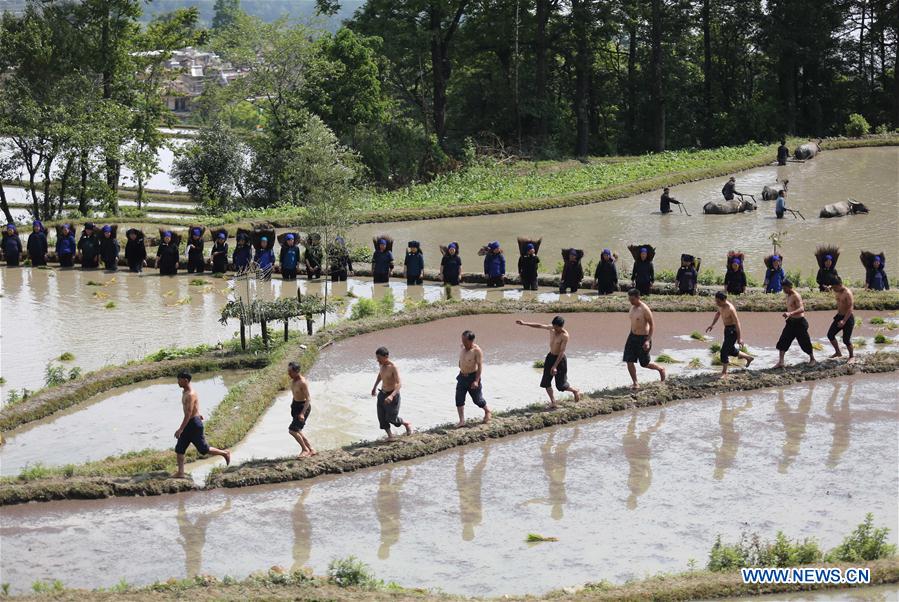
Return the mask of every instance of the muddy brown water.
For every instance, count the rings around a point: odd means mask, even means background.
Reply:
[[[686,570],[692,558],[702,567],[716,535],[733,542],[745,531],[771,539],[778,529],[794,538],[814,537],[825,550],[834,546],[872,511],[878,525],[895,526],[899,517],[897,464],[899,460],[899,416],[893,397],[882,393],[899,385],[895,373],[806,383],[784,390],[767,390],[618,413],[567,426],[449,451],[425,459],[293,484],[160,497],[32,504],[6,508],[0,517],[4,580],[21,592],[37,579],[59,579],[70,587],[112,586],[121,579],[137,585],[196,573],[239,577],[277,565],[287,568],[307,566],[322,575],[332,559],[354,555],[371,565],[378,578],[468,595],[532,594],[603,579],[618,583],[652,574]],[[559,538],[555,543],[527,544],[528,533]],[[140,561],[119,551],[140,548]],[[897,542],[895,528],[887,538]]]
[[[546,393],[539,387],[542,371],[533,367],[534,360],[543,360],[548,349],[548,332],[515,325],[515,319],[548,323],[554,316],[547,314],[465,316],[367,334],[336,343],[322,351],[308,377],[313,409],[305,431],[316,448],[325,449],[382,437],[375,415],[375,402],[370,394],[377,372],[373,351],[384,344],[399,368],[402,381],[400,415],[419,429],[457,420],[454,396],[461,331],[471,328],[486,356],[483,378],[484,396],[492,410],[504,410],[547,401]],[[620,355],[630,327],[624,314],[573,314],[564,315],[572,337],[568,347],[569,383],[587,392],[631,383]],[[687,365],[694,358],[700,358],[703,370],[720,371],[711,364],[710,344],[722,338],[720,324],[704,343],[690,338],[692,331],[704,331],[713,314],[685,313],[657,313],[653,358],[664,352],[680,362],[666,365],[670,375],[698,373]],[[281,393],[244,440],[233,449],[235,463],[251,459],[284,457],[300,453],[297,443],[287,434],[292,396],[289,391]],[[769,367],[777,361],[775,345],[784,321],[777,314],[743,313],[741,318],[747,346],[757,356],[756,367]],[[822,358],[832,353],[825,335],[833,315],[825,311],[808,314],[814,340],[828,346],[817,354]],[[864,320],[854,336],[868,340],[860,352],[896,347],[872,344],[876,328],[867,323],[874,312],[858,312],[858,317]],[[217,462],[208,459],[188,467],[195,479],[202,479]],[[640,369],[638,376],[643,383],[658,380],[657,372]],[[788,363],[806,360],[796,345],[787,355]],[[466,417],[479,419],[483,412],[467,401]],[[555,392],[558,398],[570,400],[572,394]]]
[[[353,238],[364,243],[383,231],[392,235],[402,249],[408,239],[422,241],[427,267],[439,268],[439,245],[454,240],[460,242],[464,271],[480,272],[483,262],[475,253],[487,242],[498,239],[504,246],[509,272],[517,271],[517,235],[543,236],[543,271],[552,271],[560,258],[560,248],[575,247],[585,249],[587,260],[597,260],[603,247],[611,247],[622,258],[621,268],[633,265],[626,244],[652,243],[657,249],[656,268],[677,269],[681,252],[702,257],[704,266],[722,273],[727,250],[740,249],[748,254],[747,269],[761,281],[764,274],[763,257],[771,252],[770,234],[786,230],[782,251],[787,271],[799,269],[804,276],[814,276],[817,270],[813,254],[817,243],[839,243],[845,251],[838,264],[839,273],[855,280],[865,277],[858,256],[860,247],[896,256],[899,225],[899,146],[826,151],[807,163],[757,168],[737,174],[737,190],[757,196],[759,211],[735,215],[702,215],[702,206],[708,201],[721,199],[720,190],[728,177],[714,178],[672,187],[671,196],[685,202],[691,218],[676,212],[665,216],[658,214],[660,191],[590,205],[521,213],[362,225],[354,231]],[[800,210],[808,220],[774,219],[774,201],[760,201],[762,186],[789,178],[788,207]],[[821,206],[850,198],[865,202],[871,214],[832,219],[817,218]]]
[[[25,467],[38,465],[53,466],[97,460],[127,452],[149,449],[170,449],[174,444],[172,435],[182,419],[181,391],[174,379],[157,379],[115,389],[94,397],[83,403],[47,418],[4,433],[5,443],[0,449],[0,475],[17,475]],[[223,399],[229,388],[248,375],[248,371],[226,371],[220,374],[198,374],[193,380],[193,385],[199,397],[201,412],[208,417]]]

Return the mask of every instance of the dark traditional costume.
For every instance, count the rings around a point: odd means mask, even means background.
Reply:
[[[777,293],[782,292],[783,286],[783,281],[787,278],[782,267],[782,255],[768,255],[764,260],[766,267],[766,273],[764,283],[766,293]]]
[[[678,288],[679,294],[695,295],[699,269],[702,260],[688,254],[681,254],[681,267],[679,268],[675,278]]]
[[[727,258],[726,272],[724,280],[725,289],[728,294],[744,294],[747,284],[747,280],[744,269],[744,253],[735,251],[728,251]]]
[[[126,233],[125,259],[130,271],[138,273],[142,272],[142,269],[147,256],[144,234],[141,230],[134,228],[130,228]]]
[[[32,267],[46,266],[47,262],[48,244],[46,227],[38,220],[34,220],[33,225],[33,231],[29,236],[27,242],[27,251]]]
[[[393,240],[390,236],[383,234],[373,239],[374,251],[372,259],[373,283],[388,283],[392,271],[394,267],[394,259],[392,254]]]
[[[635,288],[639,290],[642,296],[650,293],[655,278],[653,261],[655,253],[654,248],[650,245],[644,244],[642,245],[629,245],[628,248],[631,253],[634,260],[634,265],[632,271],[632,279]]]
[[[878,291],[885,290],[889,290],[890,286],[888,278],[885,272],[885,255],[883,252],[876,254],[866,251],[862,251],[860,255],[860,259],[866,270],[866,289]]]
[[[188,273],[196,273],[201,274],[205,271],[204,241],[205,227],[195,226],[190,229],[186,252],[187,254],[187,269]]]
[[[487,287],[494,288],[504,286],[504,277],[506,270],[506,264],[503,252],[498,241],[492,241],[480,250],[479,255],[484,255],[484,271],[487,282]]]
[[[407,285],[421,285],[424,266],[424,258],[418,241],[409,241],[407,250],[404,261],[407,281]]]
[[[579,289],[584,276],[584,272],[581,262],[584,255],[584,250],[570,248],[561,250],[564,263],[560,281],[560,286],[559,293],[564,294],[570,290],[571,293],[576,293]]]
[[[100,244],[94,230],[94,225],[91,223],[86,223],[80,239],[79,239],[77,247],[81,254],[81,263],[82,269],[91,269],[99,267],[100,255]]]
[[[229,247],[227,241],[228,235],[226,229],[212,230],[213,243],[210,256],[211,266],[213,274],[223,274],[227,272],[228,266],[228,253]]]
[[[56,251],[59,262],[61,267],[73,267],[75,254],[77,249],[75,233],[69,224],[64,224],[56,227],[57,234]]]
[[[442,254],[441,265],[441,272],[444,284],[455,286],[460,285],[461,273],[461,259],[459,255],[459,246],[457,242],[452,242],[445,246],[441,246],[440,249]]]
[[[299,235],[295,233],[285,233],[278,236],[278,240],[280,244],[279,260],[281,275],[283,280],[296,280],[299,263],[300,263],[301,255],[297,242]]]
[[[21,241],[16,228],[14,224],[8,223],[2,234],[2,241],[0,241],[7,266],[12,267],[16,267],[20,265],[20,259],[23,248]]]
[[[539,250],[542,239],[533,240],[525,237],[518,237],[518,245],[520,253],[518,264],[518,270],[522,285],[525,290],[532,290],[536,291],[538,288]]]
[[[602,253],[594,274],[598,294],[603,295],[610,294],[618,290],[618,279],[617,262],[618,256],[609,249],[603,249]]]
[[[120,244],[117,238],[117,225],[110,225],[108,224],[103,226],[101,230],[102,234],[100,240],[100,253],[105,269],[114,272],[118,270],[118,262],[120,250]]]
[[[179,249],[181,237],[180,235],[171,231],[160,229],[160,242],[156,253],[157,259],[157,265],[160,275],[176,275],[177,273],[180,255]]]

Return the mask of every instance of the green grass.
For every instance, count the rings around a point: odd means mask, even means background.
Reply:
[[[535,360],[532,365],[533,365],[533,368],[539,369],[543,369],[545,366],[545,360]]]
[[[667,354],[661,354],[655,359],[656,363],[665,363],[669,364],[682,363]]]
[[[58,357],[59,361],[72,361],[75,359],[75,355],[70,352],[64,352]]]
[[[700,341],[704,341],[707,340],[706,336],[698,331],[694,331],[690,334],[690,338],[696,340]]]
[[[553,537],[548,537],[533,533],[529,533],[526,538],[526,542],[530,543],[549,542],[557,542],[559,538]]]
[[[883,325],[887,322],[886,321],[883,317],[874,317],[869,320],[869,324],[876,325]]]
[[[877,333],[874,338],[875,344],[888,344],[892,342],[892,339],[888,338],[882,333]]]

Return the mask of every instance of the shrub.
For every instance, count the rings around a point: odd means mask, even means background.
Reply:
[[[375,316],[377,313],[377,306],[373,300],[366,298],[360,298],[352,307],[350,316],[350,320],[359,320]]]
[[[163,348],[145,357],[143,361],[149,361],[156,362],[173,359],[198,356],[211,350],[214,348],[206,344],[201,344],[193,347],[177,348]]]
[[[829,552],[824,559],[830,562],[850,562],[869,561],[896,555],[897,546],[885,543],[890,529],[886,528],[873,528],[873,513],[867,513],[864,522],[858,525],[854,531],[838,546]]]
[[[328,575],[331,581],[340,587],[371,587],[376,585],[376,580],[369,566],[355,556],[351,556],[341,559],[335,559],[330,562],[328,568]]]
[[[885,322],[884,318],[880,317],[874,317],[869,320],[869,324],[876,325],[883,325],[886,323]]]
[[[52,364],[52,362],[48,362],[45,367],[45,385],[51,387],[63,384],[67,380],[64,367]]]
[[[710,552],[707,568],[712,571],[726,571],[746,567],[787,567],[818,562],[824,557],[815,539],[809,539],[792,541],[779,531],[773,543],[763,542],[756,533],[749,537],[744,533],[737,544],[723,544],[719,535]]]
[[[64,588],[63,583],[59,580],[53,580],[52,582],[36,581],[32,583],[32,589],[36,594],[55,593],[63,592]]]
[[[880,124],[875,127],[875,133],[879,135],[885,135],[889,134],[889,126],[886,124]]]
[[[861,115],[857,113],[854,113],[849,116],[847,123],[845,125],[845,132],[847,136],[854,137],[858,137],[866,135],[870,132],[870,126],[866,119]]]

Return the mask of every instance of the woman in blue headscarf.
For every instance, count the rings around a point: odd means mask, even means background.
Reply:
[[[596,283],[598,294],[605,295],[616,292],[618,288],[617,256],[610,249],[606,248],[602,252],[601,256],[596,268],[594,276]]]
[[[167,230],[161,232],[162,239],[157,250],[157,265],[160,275],[176,275],[177,273],[179,258],[179,245],[172,232]]]
[[[204,246],[203,234],[205,230],[198,227],[191,228],[187,249],[187,269],[188,273],[193,273],[202,274],[205,269]]]
[[[22,252],[22,244],[16,228],[14,224],[9,223],[3,232],[1,245],[8,267],[15,267],[19,266],[20,257]]]
[[[48,243],[46,234],[47,230],[39,220],[34,220],[33,225],[33,232],[29,235],[27,243],[27,249],[29,258],[33,267],[44,266],[47,264]]]
[[[76,250],[76,242],[74,232],[70,224],[64,224],[61,226],[57,227],[57,235],[56,252],[61,267],[74,267],[74,258]]]

